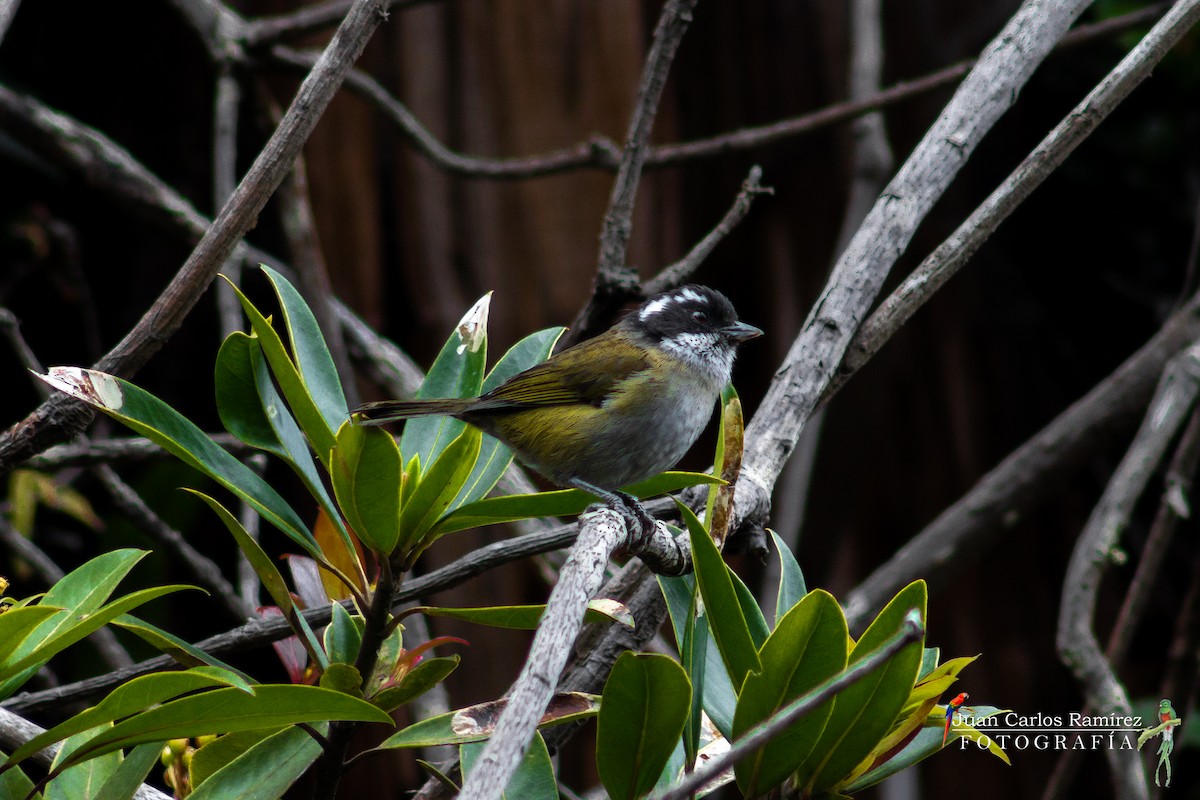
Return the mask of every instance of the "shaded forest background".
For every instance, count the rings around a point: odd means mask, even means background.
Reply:
[[[1200,173],[1200,41],[1193,32],[1161,66],[831,403],[821,430],[806,504],[795,493],[796,475],[779,482],[774,527],[798,538],[797,555],[810,585],[842,597],[1000,461],[1145,342],[1195,285]],[[591,294],[599,230],[613,175],[597,168],[507,182],[447,173],[420,155],[367,103],[343,90],[305,148],[308,189],[321,250],[335,294],[422,364],[428,364],[464,310],[483,292],[495,290],[490,322],[494,355],[533,329],[569,322]],[[481,157],[532,155],[585,140],[597,133],[621,141],[659,2],[449,0],[394,10],[359,61],[451,148]],[[771,188],[694,277],[729,294],[743,318],[768,333],[744,349],[734,378],[750,415],[821,288],[835,253],[851,174],[852,128],[843,123],[765,145],[648,171],[639,192],[629,259],[646,278],[681,256],[720,219],[753,163]],[[213,66],[193,30],[171,3],[26,2],[0,45],[0,81],[104,132],[205,213],[213,213]],[[14,312],[31,347],[44,364],[91,364],[134,324],[187,256],[191,245],[39,155],[37,144],[0,128],[0,305]],[[1001,543],[933,580],[928,637],[946,656],[983,654],[961,680],[972,700],[1028,713],[1066,714],[1081,707],[1078,688],[1055,654],[1054,624],[1070,548],[1128,442],[1127,435],[1098,446],[1037,513],[1014,521]],[[651,140],[685,141],[809,112],[846,99],[850,31],[847,3],[749,1],[701,4],[677,56]],[[1140,28],[1079,45],[1049,57],[925,222],[894,272],[893,284],[941,242],[1135,42]],[[1011,0],[915,0],[883,4],[886,87],[976,55],[1019,5]],[[211,431],[217,427],[210,368],[221,340],[215,305],[207,298],[135,380]],[[1196,525],[1184,522],[1123,676],[1133,698],[1157,700],[1165,655],[1185,592],[1197,573]],[[1015,752],[1011,769],[982,753],[943,754],[920,771],[922,797],[961,794],[966,775],[977,798],[1036,797],[1054,765],[1055,753]],[[39,516],[36,541],[68,569],[103,548],[149,545],[85,471],[63,476],[92,499],[105,527],[96,532],[52,511]],[[233,550],[211,516],[174,488],[198,480],[172,461],[122,467],[126,480],[194,544],[232,570]],[[528,647],[521,635],[437,623],[436,632],[466,636],[473,645],[448,683],[455,706],[493,698],[507,689]],[[492,571],[433,601],[460,605],[542,601],[547,587],[535,565],[523,563]],[[954,89],[949,85],[884,108],[886,131],[899,163],[927,129]],[[0,427],[17,422],[40,401],[10,347],[0,348]],[[193,641],[237,623],[212,604],[181,597],[158,622]],[[271,130],[262,96],[247,95],[238,131],[239,170],[244,170]],[[267,252],[291,259],[278,207],[271,203],[248,240]],[[303,74],[268,61],[255,67],[277,103],[287,104]],[[505,531],[446,539],[429,555],[430,569]],[[1107,773],[1099,752],[1086,760],[1078,796],[1107,792]],[[1173,797],[1200,791],[1195,759],[1180,756]],[[1153,489],[1143,516],[1124,536],[1133,565],[1157,499]],[[1100,602],[1115,607],[1130,576],[1130,565],[1111,572]],[[246,18],[288,12],[299,2],[234,3]],[[1109,17],[1141,4],[1098,3],[1084,21]],[[179,566],[158,557],[153,581],[180,580]],[[94,664],[61,663],[59,680],[83,677]],[[737,569],[753,587],[763,568],[744,558]],[[396,787],[412,787],[416,778],[402,765],[393,777]],[[706,438],[689,465],[702,468],[712,443]],[[259,276],[247,275],[251,296],[266,297]],[[366,379],[358,387],[364,400],[381,396]],[[244,658],[269,665],[266,649]]]

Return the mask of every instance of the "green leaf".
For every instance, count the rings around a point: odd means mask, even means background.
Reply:
[[[418,722],[394,734],[378,746],[377,750],[432,746],[480,741],[489,737],[508,700],[501,699],[467,707]],[[596,715],[599,711],[600,697],[581,693],[556,693],[539,723],[539,729],[558,724],[577,721]]]
[[[202,780],[189,796],[189,800],[226,800],[231,797],[240,800],[275,800],[283,796],[287,790],[323,754],[322,745],[304,730],[291,726],[264,736],[262,731],[235,733],[218,739],[197,751],[193,761],[193,775],[200,767]],[[329,725],[318,722],[312,725],[322,736],[327,734]],[[213,746],[219,746],[206,756],[200,755]],[[227,738],[234,741],[222,744]]]
[[[527,336],[515,344],[496,364],[484,380],[481,391],[485,393],[498,386],[509,378],[545,360],[566,328],[557,327],[536,332]],[[511,450],[492,436],[483,434],[480,452],[471,474],[466,481],[463,490],[450,506],[452,510],[485,497],[491,490],[512,461]]]
[[[312,458],[308,443],[298,425],[276,390],[269,373],[258,338],[235,331],[227,337],[218,354],[215,372],[216,399],[223,425],[240,440],[278,456],[289,465],[334,523],[345,547],[353,551],[348,534]]]
[[[357,656],[361,642],[364,623],[362,617],[352,617],[343,605],[335,602],[331,604],[332,612],[331,621],[324,632],[324,647],[330,661],[352,664]]]
[[[230,283],[244,310],[283,395],[320,460],[328,467],[329,454],[333,444],[335,427],[331,426],[317,406],[296,365],[287,351],[280,336],[271,323],[246,297],[237,286]]]
[[[763,671],[748,677],[739,696],[733,729],[734,740],[740,738],[746,731],[777,713],[782,708],[846,668],[849,636],[845,617],[836,600],[827,592],[818,590],[811,593],[784,615],[759,652]],[[734,767],[738,785],[745,796],[756,797],[783,783],[809,756],[825,728],[834,704],[832,699],[775,737],[771,742]]]
[[[97,371],[66,367],[51,368],[43,380],[61,391],[89,404],[154,442],[186,463],[211,478],[250,505],[272,524],[316,558],[322,557],[312,535],[296,513],[263,478],[219,446],[195,425],[159,399],[122,379]]]
[[[139,745],[126,754],[120,765],[95,795],[96,800],[129,800],[140,788],[150,771],[158,764],[161,751],[160,742]]]
[[[316,318],[298,291],[279,272],[265,265],[260,265],[276,291],[290,339],[296,367],[308,392],[330,431],[336,431],[348,417],[348,408],[335,363],[324,339]]]
[[[401,512],[400,498],[402,478],[400,452],[392,436],[380,428],[361,426],[347,421],[338,431],[331,461],[331,478],[337,501],[348,522],[364,545],[379,554],[388,555],[397,548],[402,530],[400,522]]]
[[[756,649],[761,648],[770,634],[770,629],[753,593],[735,572],[728,570],[743,616],[747,623],[747,628]]]
[[[452,618],[492,627],[521,630],[535,630],[545,611],[545,604],[465,608],[421,607],[420,612],[426,616]],[[626,607],[622,604],[610,605],[612,601],[596,599],[590,601],[584,619],[585,623],[618,622],[632,629],[634,625]]]
[[[852,795],[878,783],[888,777],[914,765],[942,749],[942,742],[944,719],[940,714],[936,716],[931,715],[916,735],[897,753],[879,765],[855,779],[838,790],[846,794]],[[977,730],[968,726],[958,726],[952,729],[951,739],[955,738],[957,732],[961,730],[964,738],[974,739],[970,732],[978,734]],[[1006,753],[992,742],[994,748],[992,752],[1005,762],[1010,763]],[[991,713],[976,714],[975,719],[989,716],[1001,710],[993,707],[987,707]],[[985,708],[980,706],[977,711]]]
[[[473,397],[481,394],[487,350],[486,322],[490,296],[489,292],[466,313],[437,356],[415,397],[424,399]],[[426,416],[407,420],[399,443],[405,462],[419,454],[421,464],[430,464],[450,442],[458,438],[467,424],[448,416]]]
[[[342,693],[306,685],[261,685],[251,696],[236,688],[216,689],[171,701],[120,722],[91,740],[64,763],[63,767],[135,745],[149,742],[294,724],[338,720],[391,723],[390,717],[369,703]]]
[[[806,584],[798,562],[784,541],[774,531],[770,531],[775,543],[776,556],[779,560],[779,573],[780,577],[777,595],[775,618],[776,623],[807,594]]]
[[[847,778],[888,732],[913,688],[922,659],[923,643],[919,640],[905,647],[880,668],[838,695],[826,729],[810,757],[799,770],[799,784],[812,795],[829,790]],[[927,597],[924,581],[916,581],[900,591],[879,614],[852,649],[848,664],[853,665],[878,649],[903,626],[909,610],[917,608],[924,623]]]
[[[51,773],[54,777],[48,784],[44,794],[45,800],[71,800],[94,797],[98,791],[116,772],[120,765],[120,753],[112,753],[57,771],[56,768],[65,761],[80,747],[86,744],[97,732],[107,730],[107,725],[97,729],[86,731],[66,739],[62,744],[53,762]]]
[[[390,712],[404,705],[428,691],[441,682],[456,669],[461,659],[457,654],[449,656],[424,659],[413,668],[397,686],[386,688],[370,698],[371,702],[385,711]]]
[[[529,518],[579,515],[589,506],[599,501],[592,494],[576,489],[567,489],[531,494],[521,494],[487,498],[464,505],[448,514],[434,527],[434,532],[439,535],[487,525],[499,524]],[[701,484],[711,484],[720,480],[708,474],[669,471],[629,487],[624,490],[643,499]]]
[[[211,667],[201,667],[185,671],[156,673],[135,678],[116,688],[102,701],[28,741],[10,754],[10,763],[18,763],[51,744],[115,720],[129,716],[150,707],[186,693],[219,686],[235,687],[246,693],[253,693],[252,687],[235,674]]]
[[[505,800],[558,800],[559,793],[552,762],[545,743],[540,734],[536,734],[521,762],[501,796]],[[481,743],[469,743],[460,746],[460,758],[464,774],[469,774],[473,768],[485,745]]]
[[[217,667],[236,675],[249,684],[257,683],[245,673],[240,671],[180,638],[129,614],[123,614],[113,620],[111,624],[131,632],[161,652],[172,657],[178,663],[186,667],[207,665]]]
[[[15,768],[0,772],[0,798],[22,798],[29,797],[34,791],[34,785],[20,768]],[[0,751],[0,768],[7,763],[5,754]],[[41,794],[36,794],[34,799],[41,798]]]
[[[66,623],[56,627],[53,633],[45,637],[28,653],[4,664],[0,669],[0,681],[6,681],[28,669],[35,669],[46,663],[51,657],[84,638],[113,619],[129,610],[158,597],[181,590],[198,588],[184,585],[169,585],[145,589],[125,596],[102,607],[93,613],[68,617]],[[0,696],[4,696],[12,689],[5,684]]]
[[[726,738],[731,738],[737,695],[722,657],[712,636],[707,613],[701,613],[695,620],[697,648],[703,643],[704,664],[702,685],[693,679],[694,692],[702,692],[703,709],[719,732]],[[684,653],[686,632],[680,621],[686,620],[693,594],[694,576],[687,575],[676,578],[659,576],[659,582],[664,592],[675,631],[677,645]]]
[[[605,686],[597,727],[597,768],[602,782],[610,797],[616,800],[633,800],[641,797],[654,786],[678,742],[691,707],[691,687],[684,669],[670,657],[654,654],[642,654],[626,651],[616,660]]]
[[[712,633],[735,689],[741,686],[748,675],[761,670],[756,646],[729,569],[703,526],[688,507],[676,502],[689,530],[695,573]]]
[[[0,665],[2,665],[20,651],[20,646],[31,633],[45,621],[64,610],[60,608],[42,605],[11,609],[0,614]]]
[[[411,496],[401,509],[399,526],[405,547],[429,545],[436,537],[425,537],[443,516],[463,487],[475,464],[481,446],[482,432],[470,425],[460,435],[447,445],[425,471]]]

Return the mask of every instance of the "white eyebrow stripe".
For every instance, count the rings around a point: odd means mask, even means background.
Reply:
[[[649,302],[643,307],[639,313],[639,320],[644,322],[650,317],[661,312],[670,301],[670,298],[664,296]]]
[[[684,300],[691,300],[695,302],[699,302],[708,303],[710,298],[697,292],[693,289],[689,287],[685,287],[676,298],[680,303]]]

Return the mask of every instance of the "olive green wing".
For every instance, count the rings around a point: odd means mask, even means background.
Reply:
[[[637,349],[622,343],[615,344],[607,337],[602,336],[582,343],[557,354],[550,359],[515,376],[480,398],[473,410],[580,404],[599,406],[613,393],[618,385],[629,377],[650,367],[650,360]]]

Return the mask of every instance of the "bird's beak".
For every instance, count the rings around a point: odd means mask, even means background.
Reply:
[[[763,331],[756,327],[740,321],[738,321],[722,329],[723,333],[727,339],[735,343],[740,343],[763,335]]]

